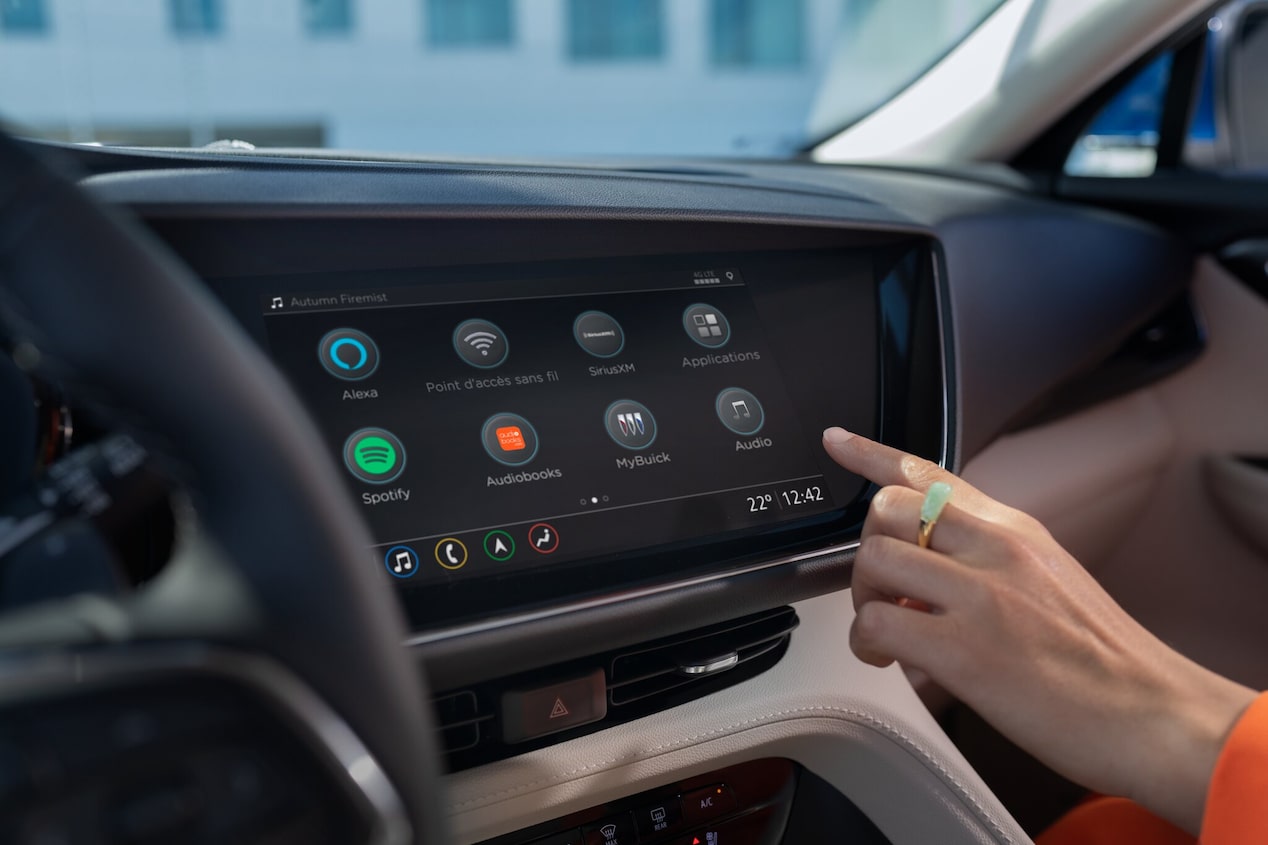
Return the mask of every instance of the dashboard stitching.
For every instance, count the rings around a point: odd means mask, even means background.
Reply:
[[[838,714],[862,721],[894,740],[935,770],[977,813],[980,820],[986,823],[1002,842],[1012,843],[1012,838],[954,774],[903,732],[889,723],[857,710],[842,707],[816,706],[787,709],[767,714],[649,748],[637,753],[596,762],[554,775],[452,804],[449,810],[454,811],[492,799],[524,793],[540,785],[568,780],[576,775],[603,768],[619,762],[631,763],[646,759],[669,750],[732,732],[736,729],[763,725],[781,717],[811,714]]]

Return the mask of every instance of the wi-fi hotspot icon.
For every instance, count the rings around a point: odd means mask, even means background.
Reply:
[[[498,339],[497,335],[486,331],[477,331],[466,335],[463,340],[480,352],[483,356],[488,356],[488,351]]]
[[[499,366],[506,361],[509,353],[509,343],[506,333],[497,325],[485,319],[469,319],[459,324],[454,330],[452,337],[453,346],[458,355],[470,365],[480,369],[491,369]]]

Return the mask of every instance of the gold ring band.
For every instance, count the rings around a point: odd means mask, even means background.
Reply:
[[[952,489],[950,485],[944,482],[934,482],[929,488],[921,505],[919,527],[917,535],[917,544],[919,548],[927,549],[931,546],[932,535],[938,521],[951,496]]]

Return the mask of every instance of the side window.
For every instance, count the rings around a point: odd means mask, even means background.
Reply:
[[[1098,113],[1072,147],[1064,168],[1067,175],[1078,176],[1135,178],[1151,176],[1160,167],[1171,165],[1197,170],[1268,174],[1268,99],[1263,96],[1264,80],[1268,78],[1268,0],[1238,0],[1220,8],[1208,20],[1205,33],[1190,44],[1164,54],[1136,74]],[[1186,86],[1183,138],[1173,145],[1169,162],[1158,162],[1165,111],[1174,86]],[[1182,72],[1182,52],[1193,47],[1201,50],[1189,64],[1190,72]]]
[[[1080,137],[1066,162],[1065,171],[1068,175],[1133,177],[1150,176],[1156,168],[1163,107],[1170,79],[1174,55],[1167,53],[1151,63],[1133,79],[1105,106]]]

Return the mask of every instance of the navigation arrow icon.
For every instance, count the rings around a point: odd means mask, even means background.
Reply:
[[[509,550],[500,536],[495,540],[494,549],[495,553],[500,554],[504,554]]]

